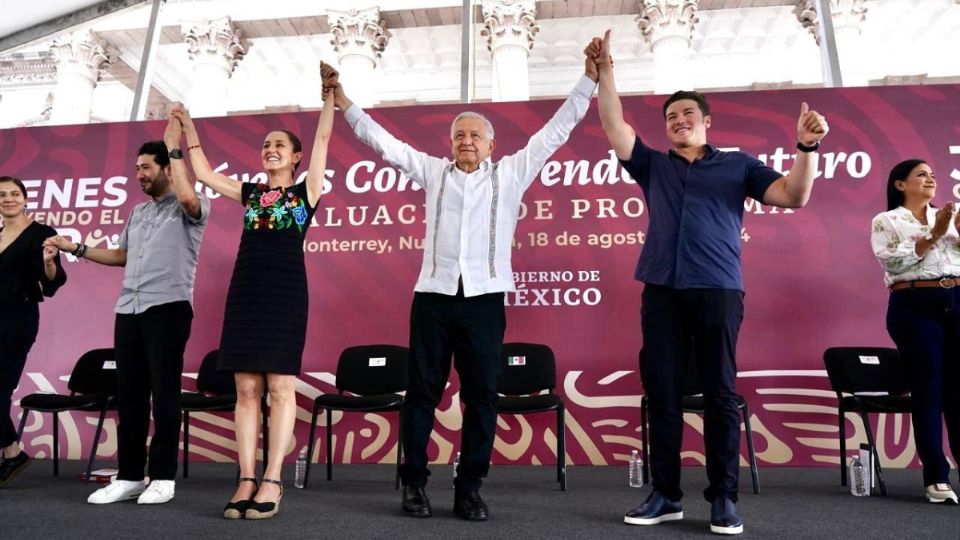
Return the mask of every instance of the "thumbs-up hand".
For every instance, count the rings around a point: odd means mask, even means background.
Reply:
[[[798,141],[805,146],[812,146],[818,143],[829,131],[829,127],[825,118],[815,111],[810,109],[808,103],[804,102],[801,105],[801,110],[797,126],[797,135]]]
[[[600,49],[595,61],[598,65],[608,64],[612,65],[613,62],[610,51],[610,42],[611,30],[607,28],[600,43]]]

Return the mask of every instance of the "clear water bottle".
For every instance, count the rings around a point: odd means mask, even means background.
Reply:
[[[628,478],[629,486],[632,488],[641,488],[643,485],[643,474],[642,476],[643,463],[642,459],[639,455],[637,450],[633,450],[630,458],[628,471],[629,475]]]
[[[307,448],[305,447],[301,449],[301,450],[297,458],[295,468],[295,476],[294,487],[302,489],[305,487],[305,482],[307,462]]]
[[[848,481],[852,495],[858,497],[865,497],[870,495],[870,490],[867,484],[867,471],[859,456],[852,456],[848,469]]]
[[[457,452],[457,453],[453,462],[453,478],[455,479],[457,476],[458,472],[458,468],[460,461],[460,452]]]

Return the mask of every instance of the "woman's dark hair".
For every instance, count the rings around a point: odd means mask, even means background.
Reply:
[[[294,152],[302,152],[302,144],[300,140],[297,135],[292,132],[288,130],[281,129],[275,131],[281,132],[287,135],[292,145]],[[299,167],[299,166],[302,159],[294,164],[294,174]]]
[[[913,169],[922,164],[927,162],[919,159],[909,159],[899,163],[892,168],[889,174],[887,186],[887,206],[888,211],[903,205],[905,199],[904,192],[900,190],[895,186],[895,182],[899,180],[906,180]]]
[[[28,197],[27,196],[27,192],[25,186],[21,180],[17,178],[9,176],[0,176],[0,183],[11,182],[15,184],[20,190],[24,198]]]

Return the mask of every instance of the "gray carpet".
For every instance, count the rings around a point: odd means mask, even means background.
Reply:
[[[53,538],[96,540],[116,538],[271,538],[605,538],[708,538],[709,507],[700,494],[706,480],[703,468],[684,468],[685,520],[646,528],[622,523],[623,513],[646,498],[650,488],[632,489],[627,486],[627,467],[570,467],[567,492],[559,492],[553,467],[494,466],[482,492],[491,509],[491,520],[485,523],[460,522],[451,512],[453,494],[450,466],[436,468],[428,492],[434,505],[434,518],[413,520],[400,514],[400,493],[393,490],[393,469],[388,466],[335,466],[333,483],[325,480],[322,465],[314,468],[309,490],[292,488],[292,470],[285,471],[288,483],[278,518],[262,522],[228,521],[219,517],[223,505],[232,493],[235,467],[224,464],[191,464],[191,479],[178,481],[176,499],[162,506],[137,506],[134,501],[97,507],[84,503],[88,494],[98,486],[77,480],[83,466],[80,462],[63,462],[60,477],[52,476],[51,462],[39,460],[0,492],[0,536],[3,540]],[[744,538],[955,538],[960,522],[960,507],[925,503],[919,470],[887,470],[889,497],[854,498],[838,482],[839,473],[834,468],[761,468],[761,495],[750,493],[748,469],[742,470],[743,487],[739,507],[745,526]]]

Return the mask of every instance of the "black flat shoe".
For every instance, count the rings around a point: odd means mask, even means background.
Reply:
[[[22,450],[16,457],[5,459],[0,463],[0,486],[4,486],[11,481],[30,464],[31,458]]]
[[[402,496],[402,508],[405,513],[414,517],[432,517],[432,511],[429,499],[426,494],[424,487],[414,487],[404,486]]]
[[[243,518],[245,512],[252,501],[252,499],[245,500],[233,501],[227,503],[223,512],[223,517],[226,519],[230,519],[234,520]],[[248,478],[240,478],[239,482],[253,482],[258,487],[259,485],[256,478]]]
[[[487,506],[480,496],[479,491],[473,489],[472,491],[458,492],[455,495],[455,500],[454,511],[457,516],[465,520],[472,521],[485,521],[488,519],[489,511]]]
[[[267,502],[259,503],[254,500],[249,501],[249,504],[244,514],[245,519],[268,519],[274,517],[279,511],[280,503],[283,493],[283,487],[282,482],[277,480],[263,478],[263,483],[271,483],[280,486],[280,492],[276,502]]]

